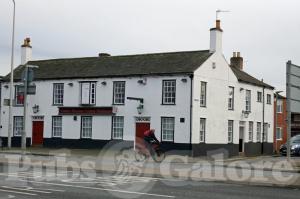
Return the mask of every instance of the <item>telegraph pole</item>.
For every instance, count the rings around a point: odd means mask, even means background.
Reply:
[[[24,105],[23,126],[22,138],[21,141],[22,139],[21,146],[22,150],[26,150],[26,126],[27,110],[27,96],[28,80],[28,67],[26,63],[25,67],[24,80],[24,103],[23,101]]]

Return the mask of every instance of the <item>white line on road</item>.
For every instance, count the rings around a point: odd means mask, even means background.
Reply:
[[[6,186],[2,186],[2,188],[10,189],[14,190],[23,191],[33,192],[40,193],[50,194],[51,192],[44,191],[34,190],[31,188],[22,188],[12,187]]]
[[[42,188],[38,188],[38,190],[52,191],[57,192],[65,192],[65,190],[55,189]]]
[[[86,189],[97,190],[99,190],[111,192],[116,192],[130,194],[139,195],[143,195],[159,197],[171,198],[175,198],[175,196],[166,195],[154,194],[138,192],[127,191],[123,190],[110,189],[104,188],[90,187],[75,185],[63,184],[57,183],[43,182],[33,181],[18,179],[21,181],[29,182],[33,183],[44,184],[58,186],[70,187]]]
[[[6,192],[19,194],[26,195],[36,196],[36,194],[32,193],[28,193],[16,191],[10,190],[0,189],[0,193],[2,190],[2,192]]]

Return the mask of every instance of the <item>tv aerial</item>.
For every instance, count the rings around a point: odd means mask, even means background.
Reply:
[[[216,9],[216,20],[220,19],[219,18],[219,14],[222,13],[231,12],[228,10],[222,10],[218,9],[217,11]]]

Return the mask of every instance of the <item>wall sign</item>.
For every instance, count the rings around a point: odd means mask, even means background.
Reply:
[[[59,107],[59,115],[113,115],[116,111],[113,107]]]

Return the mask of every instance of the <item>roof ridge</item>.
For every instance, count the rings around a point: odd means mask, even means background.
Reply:
[[[205,52],[205,51],[209,52],[209,50],[192,50],[190,51],[182,51],[166,52],[148,53],[137,54],[125,55],[117,55],[104,57],[100,57],[103,59],[103,58],[120,57],[126,57],[139,56],[156,55],[176,54],[179,53],[190,53],[201,52]],[[83,57],[65,58],[55,58],[51,59],[35,60],[29,61],[30,63],[35,62],[55,61],[66,60],[66,61],[70,60],[87,59],[92,59],[99,58],[98,56],[96,57]]]

